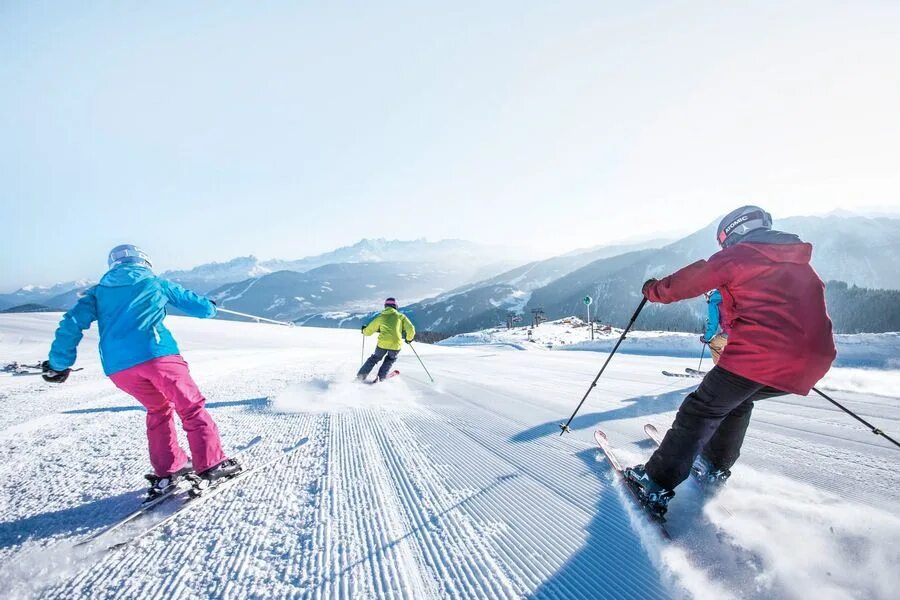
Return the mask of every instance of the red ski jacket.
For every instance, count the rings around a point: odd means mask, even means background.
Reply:
[[[648,286],[645,293],[649,301],[666,304],[695,297],[711,289],[718,288],[723,298],[721,307],[730,329],[727,345],[717,366],[743,377],[787,392],[804,395],[826,374],[836,355],[832,332],[832,324],[826,310],[823,283],[810,264],[812,246],[793,235],[772,231],[722,250],[707,260],[700,260]]]

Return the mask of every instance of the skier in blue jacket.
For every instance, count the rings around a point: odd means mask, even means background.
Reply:
[[[193,379],[172,335],[164,324],[168,306],[173,306],[193,317],[206,318],[216,315],[216,307],[213,302],[153,273],[150,255],[133,245],[120,245],[111,251],[108,258],[109,270],[97,285],[87,290],[77,303],[61,320],[49,353],[49,359],[42,364],[44,380],[55,383],[64,383],[77,356],[77,346],[94,321],[98,321],[100,339],[99,348],[104,371],[117,387],[136,398],[148,411],[146,419],[150,458],[155,474],[151,481],[150,496],[158,494],[175,479],[194,469],[203,479],[212,480],[233,475],[242,470],[238,462],[225,456],[216,424],[205,408],[205,399]],[[191,451],[190,459],[179,445],[173,419],[173,409],[180,417]]]
[[[707,328],[701,341],[709,345],[710,351],[714,364],[717,364],[721,355],[725,348],[728,336],[726,319],[721,308],[722,300],[722,296],[718,289],[713,289],[705,294],[707,301]]]

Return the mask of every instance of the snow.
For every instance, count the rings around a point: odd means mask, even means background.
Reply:
[[[821,390],[856,392],[891,397],[896,397],[900,391],[900,369],[881,370],[877,369],[833,368],[817,386]]]
[[[534,328],[530,326],[515,327],[511,329],[495,328],[457,335],[442,341],[440,345],[455,346],[491,344],[510,345],[527,349],[549,349],[609,352],[622,333],[622,329],[612,328],[607,332],[595,334],[595,340],[590,340],[590,330],[582,319],[569,317],[560,320],[545,322]],[[874,334],[834,335],[838,354],[834,366],[882,369],[900,369],[900,332]],[[619,352],[626,354],[691,358],[699,360],[701,349],[698,333],[647,331],[630,331],[626,340],[619,348]]]
[[[64,294],[70,291],[94,285],[94,281],[87,279],[76,280],[56,283],[52,285],[43,285],[29,284],[21,287],[7,296],[19,296],[26,301],[37,301],[41,299],[45,299]]]
[[[496,308],[504,307],[511,312],[521,313],[531,297],[531,292],[527,292],[520,290],[516,290],[499,300],[489,299],[489,303]]]
[[[582,320],[574,317],[546,322],[537,327],[525,326],[508,329],[504,327],[493,328],[475,332],[460,334],[444,340],[439,343],[444,346],[487,345],[493,344],[523,349],[545,350],[565,345],[575,344],[590,338],[590,331]]]
[[[245,462],[263,461],[309,437],[308,443],[269,472],[270,485],[242,484],[131,545],[110,553],[101,548],[149,525],[173,507],[82,549],[72,544],[131,511],[140,496],[147,464],[143,410],[102,376],[96,351],[96,329],[88,332],[79,351],[78,371],[64,385],[53,386],[36,377],[0,376],[0,581],[5,597],[116,598],[270,597],[275,598],[808,598],[893,598],[899,585],[900,487],[892,469],[898,450],[819,398],[786,396],[757,404],[742,456],[726,489],[704,502],[690,481],[679,487],[669,515],[673,541],[663,542],[634,513],[591,440],[593,429],[602,425],[626,463],[647,459],[651,450],[640,428],[648,421],[665,431],[679,403],[697,382],[661,376],[660,370],[696,366],[696,358],[617,354],[576,419],[572,433],[560,438],[557,424],[570,414],[604,359],[595,352],[502,352],[501,339],[484,334],[485,345],[416,347],[438,383],[430,384],[412,354],[404,349],[397,364],[403,375],[372,387],[350,383],[360,360],[360,332],[170,317],[167,322],[179,341],[230,453],[263,439],[244,453]],[[828,378],[837,400],[896,437],[900,429],[896,370],[835,368]],[[45,356],[59,314],[0,315],[0,362],[34,362]],[[575,322],[537,328],[563,341],[574,339]],[[539,347],[515,337],[509,343]]]
[[[266,309],[266,313],[285,304],[286,300],[285,298],[276,296],[273,303],[268,307]]]
[[[259,279],[252,279],[245,288],[236,294],[224,297],[224,293],[218,295],[214,298],[218,302],[223,305],[228,302],[236,300],[241,298],[245,294],[257,283],[258,283]]]
[[[521,290],[517,290],[511,294],[506,300],[510,311],[519,313],[523,312],[525,307],[530,300],[532,295],[532,292],[526,292]]]
[[[180,280],[185,279],[193,281],[203,281],[222,284],[241,281],[251,278],[258,278],[273,271],[253,255],[245,257],[238,257],[224,263],[214,262],[197,266],[191,269],[170,271],[164,272],[163,276],[172,279]]]
[[[330,312],[319,313],[319,316],[329,319],[333,319],[338,320],[338,319],[345,320],[354,316],[352,313],[343,311],[332,311]]]
[[[269,398],[271,410],[276,413],[331,413],[351,411],[359,407],[359,384],[347,378],[345,373],[335,372],[328,375],[314,377],[310,379],[289,385]],[[388,385],[376,386],[369,393],[371,402],[377,405],[379,410],[401,411],[414,409],[418,404],[415,396],[402,389],[403,385],[391,380]]]

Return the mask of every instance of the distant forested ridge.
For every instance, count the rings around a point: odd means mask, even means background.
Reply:
[[[834,325],[835,333],[875,333],[900,331],[900,290],[875,289],[853,286],[841,281],[828,281],[826,289],[826,304]]]

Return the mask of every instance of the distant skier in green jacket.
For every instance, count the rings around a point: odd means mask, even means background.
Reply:
[[[366,325],[362,327],[362,335],[369,336],[377,332],[379,335],[376,350],[366,361],[358,372],[357,377],[360,381],[364,381],[375,365],[384,359],[379,369],[377,381],[382,381],[388,376],[402,346],[404,339],[408,343],[414,340],[415,328],[410,320],[397,310],[397,302],[393,297],[385,299],[384,310]]]

